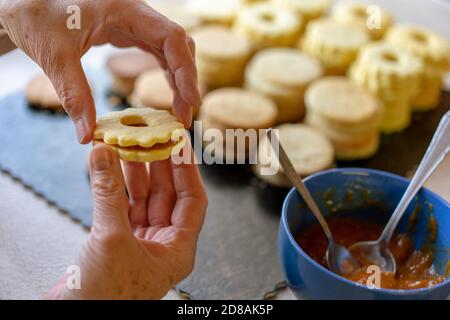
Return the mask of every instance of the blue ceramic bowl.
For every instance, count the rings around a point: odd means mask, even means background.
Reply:
[[[287,196],[283,205],[279,233],[279,249],[281,262],[284,273],[289,285],[298,298],[317,299],[446,299],[450,293],[450,278],[435,287],[413,290],[398,290],[372,289],[348,280],[328,270],[309,257],[296,242],[294,237],[311,224],[316,222],[314,217],[296,191],[292,189]],[[407,187],[409,181],[396,175],[380,171],[356,168],[347,168],[343,169],[335,169],[319,173],[305,179],[305,183],[315,198],[323,214],[329,216],[336,212],[344,212],[349,215],[354,215],[374,222],[385,223],[396,206]],[[435,252],[434,268],[440,274],[446,274],[450,257],[450,205],[444,200],[429,190],[423,188],[410,206],[396,230],[404,233],[408,227],[417,248],[429,240],[429,222],[431,215],[436,220],[438,227],[437,236],[433,244]],[[411,228],[410,216],[415,212],[417,223]]]

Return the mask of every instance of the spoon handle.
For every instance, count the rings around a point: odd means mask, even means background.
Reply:
[[[331,232],[327,223],[325,219],[322,215],[315,201],[307,188],[300,177],[295,170],[285,151],[279,141],[276,133],[274,130],[268,129],[267,134],[268,138],[277,157],[283,169],[285,174],[297,190],[320,224],[328,240],[334,242]]]
[[[388,244],[403,214],[406,210],[411,201],[426,181],[450,151],[450,110],[443,117],[423,158],[418,168],[407,189],[396,208],[379,239],[380,243]]]

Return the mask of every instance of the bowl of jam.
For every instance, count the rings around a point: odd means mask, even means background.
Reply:
[[[295,189],[291,190],[284,201],[279,233],[279,247],[281,264],[287,281],[294,294],[299,298],[316,299],[447,299],[450,294],[450,205],[436,194],[424,188],[418,194],[408,208],[398,226],[390,244],[390,248],[397,262],[397,270],[395,274],[381,272],[377,266],[367,265],[361,262],[361,268],[353,273],[345,276],[337,275],[328,269],[325,259],[327,241],[315,218]],[[355,168],[343,168],[325,171],[306,178],[305,182],[327,219],[336,242],[347,247],[357,242],[377,239],[410,182],[400,176],[376,170]]]

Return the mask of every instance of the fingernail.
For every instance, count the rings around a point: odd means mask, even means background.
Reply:
[[[95,155],[93,163],[93,169],[99,171],[106,170],[110,168],[112,164],[112,160],[110,151],[105,149],[101,150],[98,150]]]
[[[79,143],[83,143],[85,138],[87,134],[87,129],[86,127],[83,119],[79,119],[75,121],[75,127],[77,136]]]

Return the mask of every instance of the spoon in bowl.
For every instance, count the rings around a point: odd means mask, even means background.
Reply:
[[[269,129],[267,132],[268,139],[283,169],[285,174],[295,187],[318,221],[328,241],[328,247],[326,253],[326,259],[329,269],[334,272],[341,275],[350,274],[360,268],[360,266],[358,262],[346,248],[335,243],[332,234],[324,216],[321,213],[315,201],[304,183],[297,173],[277,137],[275,131]]]
[[[396,261],[389,248],[389,243],[398,223],[412,200],[416,195],[426,181],[450,151],[450,110],[443,117],[425,154],[417,170],[408,187],[383,231],[379,238],[375,241],[365,241],[356,243],[349,247],[350,252],[362,259],[359,261],[366,261],[371,264],[378,265],[382,272],[389,272],[396,273]]]

